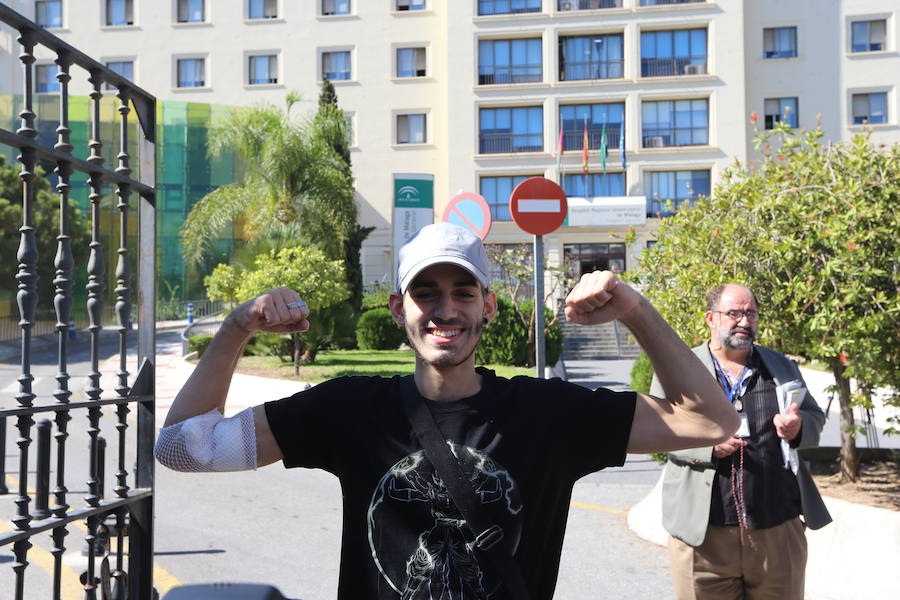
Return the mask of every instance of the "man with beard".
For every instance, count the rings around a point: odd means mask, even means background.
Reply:
[[[669,553],[678,600],[803,599],[807,550],[804,528],[817,529],[832,521],[805,464],[797,458],[796,449],[817,446],[825,415],[808,392],[797,365],[780,353],[753,343],[759,328],[759,307],[755,296],[746,286],[730,283],[714,287],[707,295],[706,321],[711,339],[692,350],[719,382],[741,418],[741,425],[732,438],[714,446],[670,453],[663,476],[662,505],[664,526],[670,534]],[[665,395],[659,380],[654,376],[651,395]]]
[[[437,599],[548,600],[553,596],[572,488],[578,478],[604,467],[623,464],[627,452],[667,451],[724,442],[738,426],[738,418],[714,379],[645,298],[608,271],[586,274],[566,298],[566,318],[585,326],[620,319],[642,344],[659,376],[666,399],[628,392],[595,391],[557,379],[504,378],[475,365],[475,350],[483,329],[497,314],[497,298],[489,289],[489,265],[480,239],[468,230],[445,222],[425,227],[400,249],[396,292],[390,296],[390,311],[416,353],[415,374],[404,377],[338,377],[287,398],[258,405],[227,419],[223,415],[229,380],[245,343],[254,331],[289,332],[307,330],[309,311],[295,291],[279,287],[232,310],[173,404],[157,441],[156,456],[164,465],[183,471],[218,471],[251,469],[281,460],[286,467],[322,468],[340,478],[343,500],[343,536],[338,597],[342,600],[402,598],[413,600]],[[424,451],[403,408],[429,410],[492,527],[476,532],[464,519]],[[516,563],[527,592],[512,594],[484,552],[495,544]]]

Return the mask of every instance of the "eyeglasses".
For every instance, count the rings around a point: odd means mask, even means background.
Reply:
[[[739,322],[743,317],[747,318],[749,322],[753,323],[758,321],[759,317],[759,313],[755,309],[743,310],[739,310],[734,309],[725,311],[714,310],[710,312],[722,314],[726,316],[730,319]]]

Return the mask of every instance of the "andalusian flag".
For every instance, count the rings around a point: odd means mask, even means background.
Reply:
[[[625,120],[623,114],[622,122],[620,127],[619,148],[621,155],[621,159],[622,169],[624,172],[627,168],[626,156],[625,141]]]
[[[606,125],[604,121],[601,128],[600,153],[600,160],[602,168],[603,174],[606,174],[606,164],[608,153],[608,147],[606,135]]]
[[[587,174],[588,172],[588,159],[589,141],[587,125],[586,117],[584,118],[583,135],[582,162],[582,168],[584,173]]]

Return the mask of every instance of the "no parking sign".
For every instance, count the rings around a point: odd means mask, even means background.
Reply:
[[[488,236],[492,223],[490,208],[485,199],[478,194],[469,192],[462,192],[452,198],[445,209],[442,220],[470,229],[483,240]]]

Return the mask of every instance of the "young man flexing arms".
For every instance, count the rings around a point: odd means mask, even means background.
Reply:
[[[222,417],[229,381],[244,345],[254,331],[299,332],[309,328],[307,307],[293,290],[279,287],[232,310],[171,407],[157,445],[157,458],[172,468],[191,471],[248,469],[282,460],[286,467],[322,468],[338,476],[342,483],[344,517],[339,598],[510,598],[509,594],[473,543],[474,535],[425,455],[401,405],[402,389],[413,390],[414,401],[425,403],[485,509],[505,533],[500,543],[522,571],[532,600],[549,599],[553,595],[571,491],[576,480],[592,471],[623,464],[626,452],[646,453],[717,444],[731,437],[739,420],[717,383],[646,299],[610,272],[585,274],[566,299],[566,319],[587,326],[620,319],[632,332],[647,353],[664,388],[666,399],[630,392],[595,391],[557,379],[503,378],[475,365],[475,350],[484,326],[496,316],[497,298],[488,288],[488,265],[480,238],[448,222],[426,226],[400,250],[397,292],[390,297],[390,310],[416,353],[415,374],[407,377],[341,377],[289,397],[256,406],[226,420]]]

